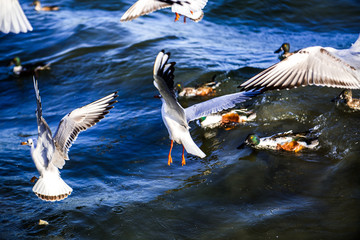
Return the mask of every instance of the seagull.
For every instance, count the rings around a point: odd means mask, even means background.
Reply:
[[[207,0],[139,0],[129,8],[122,17],[120,21],[124,22],[125,21],[129,21],[141,16],[163,8],[171,7],[176,16],[175,21],[179,20],[180,15],[184,15],[184,23],[186,18],[187,17],[196,22],[200,21],[203,18],[204,14],[202,10],[205,6],[207,4]]]
[[[255,90],[251,91],[234,93],[214,98],[201,103],[196,104],[184,109],[178,102],[176,98],[174,86],[174,80],[175,62],[167,63],[170,57],[170,53],[166,53],[163,49],[157,56],[153,67],[154,86],[158,89],[162,103],[161,113],[163,121],[168,131],[171,142],[171,146],[168,156],[168,166],[172,163],[171,153],[174,141],[179,144],[183,144],[182,159],[182,165],[185,165],[184,150],[193,155],[203,158],[207,155],[196,145],[191,136],[189,130],[189,122],[216,112],[233,107],[238,103],[244,102],[261,93],[261,90]]]
[[[10,32],[17,34],[21,32],[25,33],[28,31],[32,31],[33,29],[31,25],[25,15],[20,5],[18,0],[0,0],[0,31],[6,34]]]
[[[336,49],[329,47],[325,47],[317,46],[309,47],[299,50],[288,56],[285,59],[261,72],[240,85],[244,89],[263,88],[264,90],[279,89],[289,89],[301,86],[311,85],[350,89],[360,89],[360,34],[358,40],[348,49]]]
[[[40,175],[32,190],[41,199],[47,201],[59,201],[65,199],[71,194],[72,190],[63,180],[60,175],[59,169],[62,169],[65,164],[65,160],[69,160],[68,153],[70,148],[80,132],[85,130],[93,126],[103,118],[113,107],[112,105],[118,101],[113,100],[118,96],[116,92],[87,105],[76,109],[63,117],[53,137],[49,127],[42,115],[42,109],[37,80],[34,78],[33,80],[37,103],[37,108],[36,113],[38,128],[38,136],[37,140],[33,139],[29,139],[21,144],[30,146],[31,150],[31,156]]]

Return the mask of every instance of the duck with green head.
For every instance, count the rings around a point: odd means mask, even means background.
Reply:
[[[287,151],[297,152],[304,149],[314,149],[319,145],[318,137],[314,130],[310,130],[305,132],[295,133],[291,130],[287,132],[280,133],[267,137],[260,138],[257,134],[249,134],[244,142],[237,148],[240,149],[246,145],[250,146],[256,149],[282,150]]]
[[[360,110],[360,99],[356,99],[352,97],[352,90],[350,89],[345,89],[335,98],[332,101],[336,102],[338,104],[343,103],[351,109],[356,110]]]
[[[281,53],[279,52],[283,51],[279,56],[279,58],[281,61],[293,54],[293,53],[290,52],[290,44],[288,43],[283,43],[280,48],[273,52],[276,53]]]
[[[48,64],[41,62],[31,63],[23,65],[19,57],[14,57],[10,63],[10,67],[11,66],[15,65],[12,68],[12,73],[16,76],[29,76],[36,75],[37,77],[37,71],[48,70],[50,70],[50,64]]]

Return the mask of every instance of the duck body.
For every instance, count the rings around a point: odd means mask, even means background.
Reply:
[[[278,150],[294,152],[298,152],[304,149],[313,149],[317,147],[319,143],[317,136],[311,131],[299,133],[294,133],[291,129],[290,131],[273,135],[268,137],[261,138],[254,134],[249,134],[245,141],[245,144],[257,149]],[[242,146],[241,144],[239,148]]]
[[[220,86],[220,85],[222,83],[213,81],[213,82],[206,83],[203,85],[199,87],[185,87],[183,88],[179,82],[176,86],[176,90],[178,91],[178,96],[181,97],[187,97],[206,96],[211,96],[215,95],[215,89]]]
[[[341,92],[340,95],[333,99],[336,103],[336,104],[340,104],[343,103],[348,107],[353,110],[360,110],[360,99],[356,99],[352,97],[352,92],[350,89],[346,89]]]
[[[209,115],[205,117],[200,118],[200,123],[201,127],[206,128],[213,128],[221,126],[223,126],[229,129],[238,125],[249,121],[253,121],[256,117],[256,113],[250,112],[243,109],[236,109],[229,111],[221,114],[221,113]]]
[[[45,6],[43,7],[40,2],[41,1],[35,0],[37,1],[34,1],[32,5],[36,6],[35,7],[35,10],[38,11],[57,11],[59,10],[59,6]]]

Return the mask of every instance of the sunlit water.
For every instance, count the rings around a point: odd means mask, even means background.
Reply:
[[[60,4],[60,12],[38,12],[32,10],[29,0],[20,0],[21,4],[35,31],[25,34],[0,34],[0,177],[2,185],[0,192],[1,239],[255,239],[355,239],[359,234],[360,206],[359,114],[329,101],[339,93],[338,89],[308,87],[285,91],[270,91],[240,106],[258,113],[256,120],[229,131],[223,128],[203,130],[195,121],[190,124],[192,137],[208,156],[203,159],[186,154],[187,164],[181,168],[181,146],[175,145],[173,152],[174,165],[166,165],[170,141],[160,114],[161,101],[152,97],[158,93],[152,82],[152,66],[157,53],[162,49],[170,51],[172,60],[176,62],[176,80],[187,86],[192,86],[209,81],[215,73],[222,84],[217,94],[236,92],[239,84],[264,68],[278,62],[277,55],[273,53],[285,41],[291,43],[291,50],[316,45],[347,49],[359,37],[360,5],[358,0],[334,1],[209,1],[205,9],[205,18],[200,22],[173,22],[174,16],[168,8],[126,23],[120,23],[120,17],[135,0],[43,1],[43,5]],[[107,117],[94,127],[81,134],[70,150],[70,159],[61,172],[63,178],[74,190],[70,197],[61,202],[50,203],[39,200],[32,191],[31,177],[38,175],[27,147],[20,146],[20,142],[37,136],[35,113],[36,103],[31,77],[18,78],[10,75],[9,61],[19,55],[24,63],[43,61],[51,63],[51,70],[41,72],[38,79],[45,118],[54,132],[61,118],[76,107],[80,107],[118,89],[118,102]],[[236,149],[250,132],[265,136],[290,130],[299,131],[307,130],[316,126],[320,129],[320,149],[295,154],[283,152],[258,151],[248,148]],[[180,99],[181,104],[187,106],[205,99]],[[39,218],[48,221],[48,226],[38,226]]]

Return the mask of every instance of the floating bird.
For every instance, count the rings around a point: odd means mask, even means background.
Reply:
[[[356,110],[360,110],[360,99],[356,99],[352,97],[352,92],[350,89],[346,89],[341,92],[340,95],[332,100],[338,104],[343,102],[346,105],[351,109]]]
[[[360,35],[356,42],[348,49],[344,49],[340,50],[329,47],[325,47],[317,46],[305,48],[297,51],[280,62],[261,72],[239,86],[245,89],[263,88],[263,90],[280,89],[290,89],[295,87],[311,85],[350,89],[360,89]]]
[[[184,15],[184,23],[187,17],[196,22],[200,21],[203,18],[204,14],[202,10],[205,6],[207,4],[207,0],[139,0],[129,8],[122,17],[120,21],[129,21],[141,16],[163,8],[171,7],[176,16],[174,21],[179,21],[180,15]]]
[[[287,57],[291,56],[293,53],[290,52],[290,44],[288,43],[283,43],[279,49],[273,52],[276,53],[281,53],[279,52],[284,51],[280,54],[279,58],[280,60],[284,60]]]
[[[153,73],[154,81],[154,85],[158,90],[161,96],[162,104],[161,112],[163,121],[169,133],[169,137],[171,141],[171,145],[168,157],[168,166],[172,163],[171,153],[173,145],[173,141],[183,145],[182,160],[182,165],[185,165],[184,149],[191,154],[203,158],[206,156],[200,148],[194,142],[190,135],[188,122],[219,111],[233,107],[238,103],[244,102],[261,93],[260,91],[256,91],[240,92],[217,97],[201,103],[196,104],[184,109],[177,101],[174,89],[174,69],[175,62],[168,62],[171,53],[165,53],[163,49],[157,56],[154,65]]]
[[[41,1],[37,0],[33,2],[32,5],[35,6],[35,10],[38,11],[57,11],[59,10],[59,6],[46,6],[42,7],[40,2]]]
[[[15,57],[10,63],[10,66],[14,66],[12,69],[13,74],[16,76],[22,76],[37,75],[37,71],[48,70],[50,70],[50,64],[48,64],[41,62],[33,63],[22,65],[19,57]]]
[[[37,108],[36,113],[38,128],[38,136],[37,140],[28,138],[27,142],[22,142],[21,145],[27,145],[31,147],[31,155],[40,176],[33,188],[33,192],[41,199],[47,201],[58,201],[62,200],[70,195],[73,190],[63,180],[60,175],[59,169],[62,169],[65,164],[65,160],[69,160],[68,153],[70,148],[80,132],[84,131],[99,122],[109,111],[117,101],[113,100],[117,97],[117,91],[111,94],[94,102],[80,108],[74,110],[62,118],[53,137],[49,127],[42,115],[42,109],[37,80],[34,77],[34,85],[37,103]]]
[[[201,86],[197,87],[183,87],[180,82],[176,84],[175,88],[178,92],[178,96],[181,97],[187,97],[206,96],[210,96],[215,95],[215,89],[220,86],[221,83],[216,81],[214,81],[214,79],[216,75],[214,75],[213,80],[213,81],[206,83]]]
[[[219,113],[213,114],[203,117],[199,118],[201,127],[206,128],[214,128],[220,126],[224,126],[227,128],[225,129],[230,129],[235,126],[236,126],[241,123],[244,123],[249,121],[253,121],[256,117],[256,113],[242,109],[233,109],[235,110],[228,111],[224,113]]]
[[[33,29],[31,25],[25,15],[20,5],[18,0],[0,0],[0,31],[6,34],[10,32],[17,34],[21,32],[25,33],[28,31],[32,31]]]
[[[244,143],[237,148],[240,149],[246,145],[248,145],[254,148],[258,149],[279,150],[295,152],[298,152],[304,149],[313,149],[318,146],[319,142],[317,137],[312,130],[306,132],[298,133],[293,133],[291,129],[290,131],[273,135],[269,137],[265,137],[261,138],[257,135],[253,134],[248,135]]]

